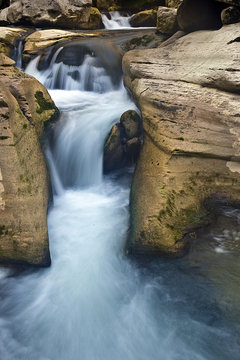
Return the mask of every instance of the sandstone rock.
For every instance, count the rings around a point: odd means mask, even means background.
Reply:
[[[165,0],[165,5],[168,7],[172,8],[176,8],[181,4],[183,0]]]
[[[131,165],[136,162],[140,149],[142,140],[141,139],[141,120],[138,114],[134,110],[130,110],[121,115],[120,123],[114,125],[109,135],[105,144],[104,151],[104,171],[107,172]]]
[[[5,27],[1,27],[0,34],[0,53],[5,53],[6,55],[10,55],[10,53],[13,49],[16,38],[20,37],[28,31],[26,29],[18,28]]]
[[[164,34],[173,34],[178,30],[177,15],[177,11],[178,10],[165,7],[160,7],[158,8],[157,17],[157,31]]]
[[[146,11],[142,11],[136,14],[131,17],[130,22],[131,26],[136,27],[155,27],[157,23],[157,11],[155,10],[144,10]]]
[[[223,25],[226,25],[235,23],[240,22],[240,8],[238,7],[232,6],[223,10],[221,14],[221,18]]]
[[[9,9],[5,8],[4,9],[0,11],[0,26],[4,26],[9,24],[7,16],[8,12],[8,10]]]
[[[136,50],[126,53],[123,59],[123,67],[126,85],[131,89],[141,109],[144,133],[144,144],[139,157],[132,186],[131,201],[131,231],[128,250],[134,253],[178,255],[184,252],[190,239],[196,236],[195,229],[209,221],[208,198],[215,196],[222,196],[234,201],[240,201],[240,105],[240,79],[239,48],[240,28],[238,24],[233,24],[216,31],[200,31],[189,34],[157,49],[147,50]]]
[[[69,31],[65,30],[55,29],[47,29],[45,30],[40,30],[33,33],[28,36],[25,40],[24,55],[28,54],[29,55],[35,55],[39,53],[43,49],[62,42],[73,39],[82,38],[88,38],[97,37],[100,33],[86,33]]]
[[[183,0],[178,9],[177,15],[177,19],[180,29],[184,31],[188,32],[205,29],[218,29],[222,26],[221,19],[221,13],[222,7],[217,3],[212,0]]]
[[[91,29],[95,26],[100,26],[101,22],[99,18],[99,14],[96,9],[91,9],[92,0],[40,0],[36,1],[26,0],[12,0],[10,5],[7,9],[7,18],[10,24],[16,24],[22,23],[39,27],[57,27],[73,29]]]
[[[12,60],[0,55],[0,82],[1,86],[0,95],[0,210],[0,263],[27,264],[41,266],[45,266],[50,264],[47,223],[46,215],[47,211],[49,186],[48,181],[48,174],[44,159],[39,142],[45,123],[57,116],[58,112],[46,89],[36,80],[12,66]]]

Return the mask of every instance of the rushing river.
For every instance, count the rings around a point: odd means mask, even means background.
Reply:
[[[240,216],[237,210],[223,210],[223,219],[230,217],[235,221],[235,232],[227,231],[223,224],[205,235],[188,256],[180,260],[171,260],[162,259],[140,266],[134,263],[125,256],[124,249],[129,223],[129,193],[133,169],[116,172],[107,176],[103,175],[103,145],[112,125],[117,122],[124,111],[136,108],[122,84],[118,50],[106,43],[99,46],[93,43],[92,47],[83,45],[75,46],[73,58],[69,58],[70,51],[59,47],[51,53],[44,63],[39,56],[32,61],[26,71],[32,74],[47,86],[53,98],[61,111],[61,117],[49,137],[45,151],[50,170],[54,197],[48,216],[48,221],[52,264],[51,268],[28,271],[15,276],[8,276],[7,272],[1,272],[0,289],[0,359],[5,360],[240,360],[239,327],[239,304],[235,295],[239,293],[239,251],[237,243]]]

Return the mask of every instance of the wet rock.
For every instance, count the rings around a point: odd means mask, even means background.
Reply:
[[[14,45],[16,38],[20,37],[24,34],[28,32],[27,31],[26,29],[18,28],[5,27],[1,27],[0,34],[0,53],[3,53],[9,56],[14,47]]]
[[[141,109],[144,134],[144,143],[137,164],[132,186],[131,199],[131,232],[128,245],[131,252],[135,254],[165,254],[171,256],[179,256],[185,252],[189,241],[196,236],[195,230],[210,221],[207,203],[211,196],[221,195],[231,201],[240,202],[240,158],[239,154],[240,140],[239,124],[240,120],[240,79],[239,48],[240,28],[237,23],[223,27],[217,31],[199,31],[174,39],[157,49],[147,50],[136,50],[126,53],[123,59],[123,68],[125,76],[125,83],[132,91]]]
[[[155,10],[144,10],[146,11],[142,11],[136,14],[131,17],[130,22],[131,26],[134,27],[155,27],[157,23],[157,11]]]
[[[103,22],[102,21],[102,17],[100,12],[97,8],[93,7],[91,7],[91,11],[90,13],[88,29],[100,29],[104,28]]]
[[[109,135],[105,144],[104,151],[104,171],[107,172],[131,165],[135,163],[139,154],[140,149],[142,140],[141,137],[141,120],[138,114],[134,110],[129,110],[124,113],[121,117],[119,124],[114,125]]]
[[[62,42],[69,40],[81,38],[91,38],[96,37],[100,34],[96,33],[83,33],[57,29],[47,29],[45,30],[40,30],[33,33],[26,38],[25,42],[24,51],[24,55],[35,55],[39,53],[39,51]]]
[[[171,35],[175,33],[178,29],[177,16],[177,10],[175,9],[164,7],[160,7],[158,8],[157,17],[157,31],[164,34],[168,34]]]
[[[141,135],[141,120],[139,116],[136,111],[132,110],[129,110],[122,114],[120,121],[120,123],[122,126],[124,130],[124,136],[125,134],[127,139],[131,139],[136,137],[140,137]]]
[[[106,172],[120,168],[124,166],[124,154],[123,147],[121,141],[121,128],[119,124],[115,125],[114,125],[110,133],[105,145],[104,150],[104,171]]]
[[[231,6],[223,10],[221,14],[221,18],[223,25],[226,25],[235,23],[240,22],[240,7]]]
[[[98,10],[91,8],[92,0],[41,0],[37,1],[25,0],[12,0],[10,6],[0,12],[0,20],[2,16],[7,17],[8,22],[11,24],[21,24],[32,25],[38,27],[58,27],[72,29],[91,29],[95,27],[101,26],[101,21]],[[4,11],[4,14],[1,13]]]
[[[124,53],[131,50],[136,49],[142,49],[155,48],[157,47],[166,40],[167,36],[166,34],[162,34],[158,33],[157,34],[155,30],[151,30],[151,33],[145,34],[143,35],[139,34],[134,36],[129,40],[122,42],[120,45]]]
[[[199,30],[210,29],[218,29],[222,26],[221,17],[221,12],[222,8],[220,4],[212,0],[183,0],[178,9],[177,18],[178,24],[181,30],[188,32]]]
[[[49,185],[47,169],[38,138],[42,136],[44,124],[57,116],[58,112],[46,89],[35,79],[25,74],[13,66],[13,61],[5,56],[0,54],[0,164],[0,263],[24,264],[40,266],[46,266],[50,264],[47,222],[47,212]]]

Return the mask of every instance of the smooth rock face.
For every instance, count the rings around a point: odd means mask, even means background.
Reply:
[[[121,168],[125,166],[133,165],[136,161],[139,154],[140,149],[142,141],[141,120],[137,112],[133,110],[130,110],[121,115],[120,123],[114,125],[106,141],[104,149],[104,171],[107,172]]]
[[[50,264],[47,223],[47,212],[49,185],[48,180],[48,174],[43,154],[40,146],[39,139],[42,134],[44,123],[56,117],[58,112],[46,89],[36,80],[12,66],[12,60],[0,54],[0,164],[0,263],[27,264],[41,266],[46,266]]]
[[[218,29],[222,26],[221,17],[221,12],[222,8],[220,4],[212,0],[183,0],[178,9],[177,18],[178,24],[181,30],[188,32],[207,29]]]
[[[42,50],[49,47],[57,44],[64,41],[69,40],[81,38],[93,38],[99,35],[95,33],[90,33],[74,32],[65,30],[57,29],[47,29],[45,30],[40,30],[33,33],[28,36],[25,40],[24,53],[23,55],[36,55]]]
[[[12,0],[10,6],[6,9],[3,10],[5,15],[7,13],[7,19],[10,24],[24,24],[42,27],[59,27],[73,29],[91,29],[101,24],[101,19],[98,12],[91,8],[92,2],[91,0],[40,0],[36,1],[28,0]],[[0,12],[0,20],[3,15]]]
[[[157,31],[160,33],[172,35],[173,34],[178,30],[177,15],[177,10],[172,8],[163,7],[159,7],[158,9],[157,16]]]
[[[141,109],[144,133],[144,144],[141,151],[133,181],[131,197],[131,217],[132,229],[129,241],[129,250],[134,253],[178,255],[184,252],[190,238],[196,236],[194,229],[199,226],[208,222],[208,214],[207,199],[212,196],[224,197],[240,202],[240,77],[239,46],[240,28],[238,24],[226,26],[217,31],[198,31],[182,37],[174,42],[167,42],[157,49],[130,51],[123,57],[123,66],[126,84],[132,91]]]
[[[157,23],[157,11],[155,10],[144,10],[146,11],[142,11],[134,15],[133,16],[130,20],[130,22],[131,26],[136,27],[155,27]]]

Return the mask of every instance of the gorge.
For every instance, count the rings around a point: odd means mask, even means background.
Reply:
[[[2,90],[12,81],[17,89],[32,89],[15,97],[10,108],[13,112],[17,103],[27,120],[36,119],[36,126],[30,127],[31,135],[35,140],[37,129],[50,174],[51,189],[48,208],[48,225],[51,266],[43,268],[21,266],[17,268],[5,266],[0,268],[0,358],[6,360],[34,359],[39,360],[123,360],[239,360],[240,310],[239,275],[240,233],[239,186],[238,164],[239,160],[238,123],[239,119],[238,40],[240,23],[212,31],[201,31],[172,37],[164,43],[167,35],[157,35],[150,29],[115,29],[73,32],[69,30],[41,29],[26,35],[22,43],[11,54],[19,67],[24,67],[24,74],[14,67],[11,59],[3,54],[1,59]],[[104,174],[103,164],[104,145],[112,128],[129,109],[141,114],[144,134],[143,145],[135,172],[135,163]],[[189,229],[175,221],[182,200],[181,209],[187,209],[192,200],[199,211],[202,199],[216,193],[221,193],[206,209],[215,215],[211,225],[208,216],[198,216],[198,228],[190,218]],[[163,220],[161,228],[165,236],[159,237],[155,250],[148,238],[149,230],[160,212]],[[183,257],[176,256],[168,249],[176,249],[175,244],[188,248]],[[177,242],[172,241],[172,230],[176,228],[181,235]],[[17,81],[32,82],[29,87],[19,87]],[[5,93],[12,99],[13,89],[11,83]],[[29,163],[29,173],[36,162],[43,166],[40,159]],[[37,91],[42,91],[33,102],[29,100]],[[3,109],[11,103],[5,95]],[[138,50],[153,44],[157,49]],[[19,134],[28,129],[22,122]],[[136,204],[141,213],[132,213]],[[199,51],[196,61],[190,57]],[[190,238],[180,243],[186,233]],[[26,190],[27,196],[32,199],[34,195]],[[16,76],[7,81],[10,72]],[[24,181],[22,185],[28,189],[28,182]],[[165,249],[163,241],[170,239]],[[35,153],[36,144],[29,151]],[[125,20],[119,25],[125,28]],[[21,117],[16,121],[27,121]]]

